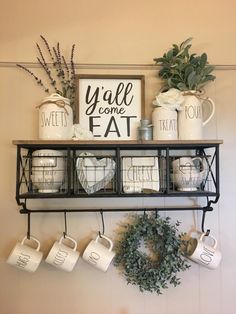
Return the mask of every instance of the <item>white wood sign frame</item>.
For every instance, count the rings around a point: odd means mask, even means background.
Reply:
[[[92,132],[95,140],[137,140],[137,128],[140,124],[140,120],[144,118],[144,99],[145,77],[142,75],[97,75],[85,74],[76,76],[77,110],[76,114],[78,123],[84,128]]]

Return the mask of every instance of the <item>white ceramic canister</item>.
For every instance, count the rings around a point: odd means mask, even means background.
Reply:
[[[38,106],[39,110],[39,139],[44,140],[66,140],[71,139],[71,133],[73,122],[73,113],[72,109],[70,105],[70,100],[59,95],[60,94],[56,94],[56,93],[44,98],[40,105]]]
[[[156,140],[176,140],[178,139],[177,126],[177,112],[176,110],[172,110],[168,108],[163,106],[164,107],[158,107],[154,109],[152,114],[153,134],[153,139]]]

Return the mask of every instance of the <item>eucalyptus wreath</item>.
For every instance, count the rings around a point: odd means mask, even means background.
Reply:
[[[184,271],[190,267],[181,253],[181,248],[183,244],[182,235],[178,233],[179,222],[172,224],[169,217],[162,218],[158,215],[136,215],[130,216],[130,221],[122,223],[122,231],[119,232],[120,238],[116,241],[115,246],[116,255],[114,261],[114,265],[120,268],[124,275],[128,284],[138,285],[141,292],[147,291],[162,294],[162,289],[167,289],[169,284],[176,286],[181,283],[176,274],[180,271]]]

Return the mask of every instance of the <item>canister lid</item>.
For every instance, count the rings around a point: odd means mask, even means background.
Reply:
[[[49,102],[63,101],[66,105],[70,105],[70,101],[69,99],[64,97],[57,93],[53,93],[55,94],[51,94],[50,96],[43,98],[42,102],[40,103],[43,104]]]

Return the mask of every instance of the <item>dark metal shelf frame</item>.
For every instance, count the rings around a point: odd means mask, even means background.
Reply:
[[[64,213],[75,212],[116,212],[139,211],[177,211],[198,210],[202,211],[202,230],[204,230],[205,214],[213,209],[211,205],[217,203],[220,195],[219,166],[219,146],[223,142],[220,140],[210,140],[208,141],[148,141],[144,142],[130,141],[104,142],[96,141],[89,142],[61,141],[14,141],[13,144],[17,145],[16,189],[16,201],[21,208],[20,211],[21,214],[42,213],[56,213],[60,212]],[[92,208],[60,209],[28,209],[26,203],[27,199],[50,198],[68,198],[125,197],[206,197],[206,206],[180,207],[123,208]],[[162,191],[148,194],[142,193],[125,194],[122,190],[121,161],[122,152],[131,152],[137,150],[145,151],[148,150],[155,151],[157,157],[163,152],[166,159],[166,174],[165,172],[166,188]],[[75,165],[76,151],[103,151],[110,150],[114,152],[117,161],[116,170],[115,192],[107,193],[95,193],[91,195],[84,193],[75,193],[74,185],[75,179]],[[65,191],[57,193],[31,193],[31,186],[26,173],[26,167],[30,167],[32,153],[39,149],[53,149],[66,151],[67,161],[67,185]],[[201,156],[207,162],[208,170],[206,182],[210,176],[214,187],[214,191],[206,190],[205,183],[200,191],[182,192],[171,189],[170,175],[171,163],[171,153],[178,153],[179,150],[189,151],[188,150],[194,151],[194,155]],[[29,188],[25,194],[20,192],[23,181]],[[207,149],[208,149],[214,150],[209,161]]]

